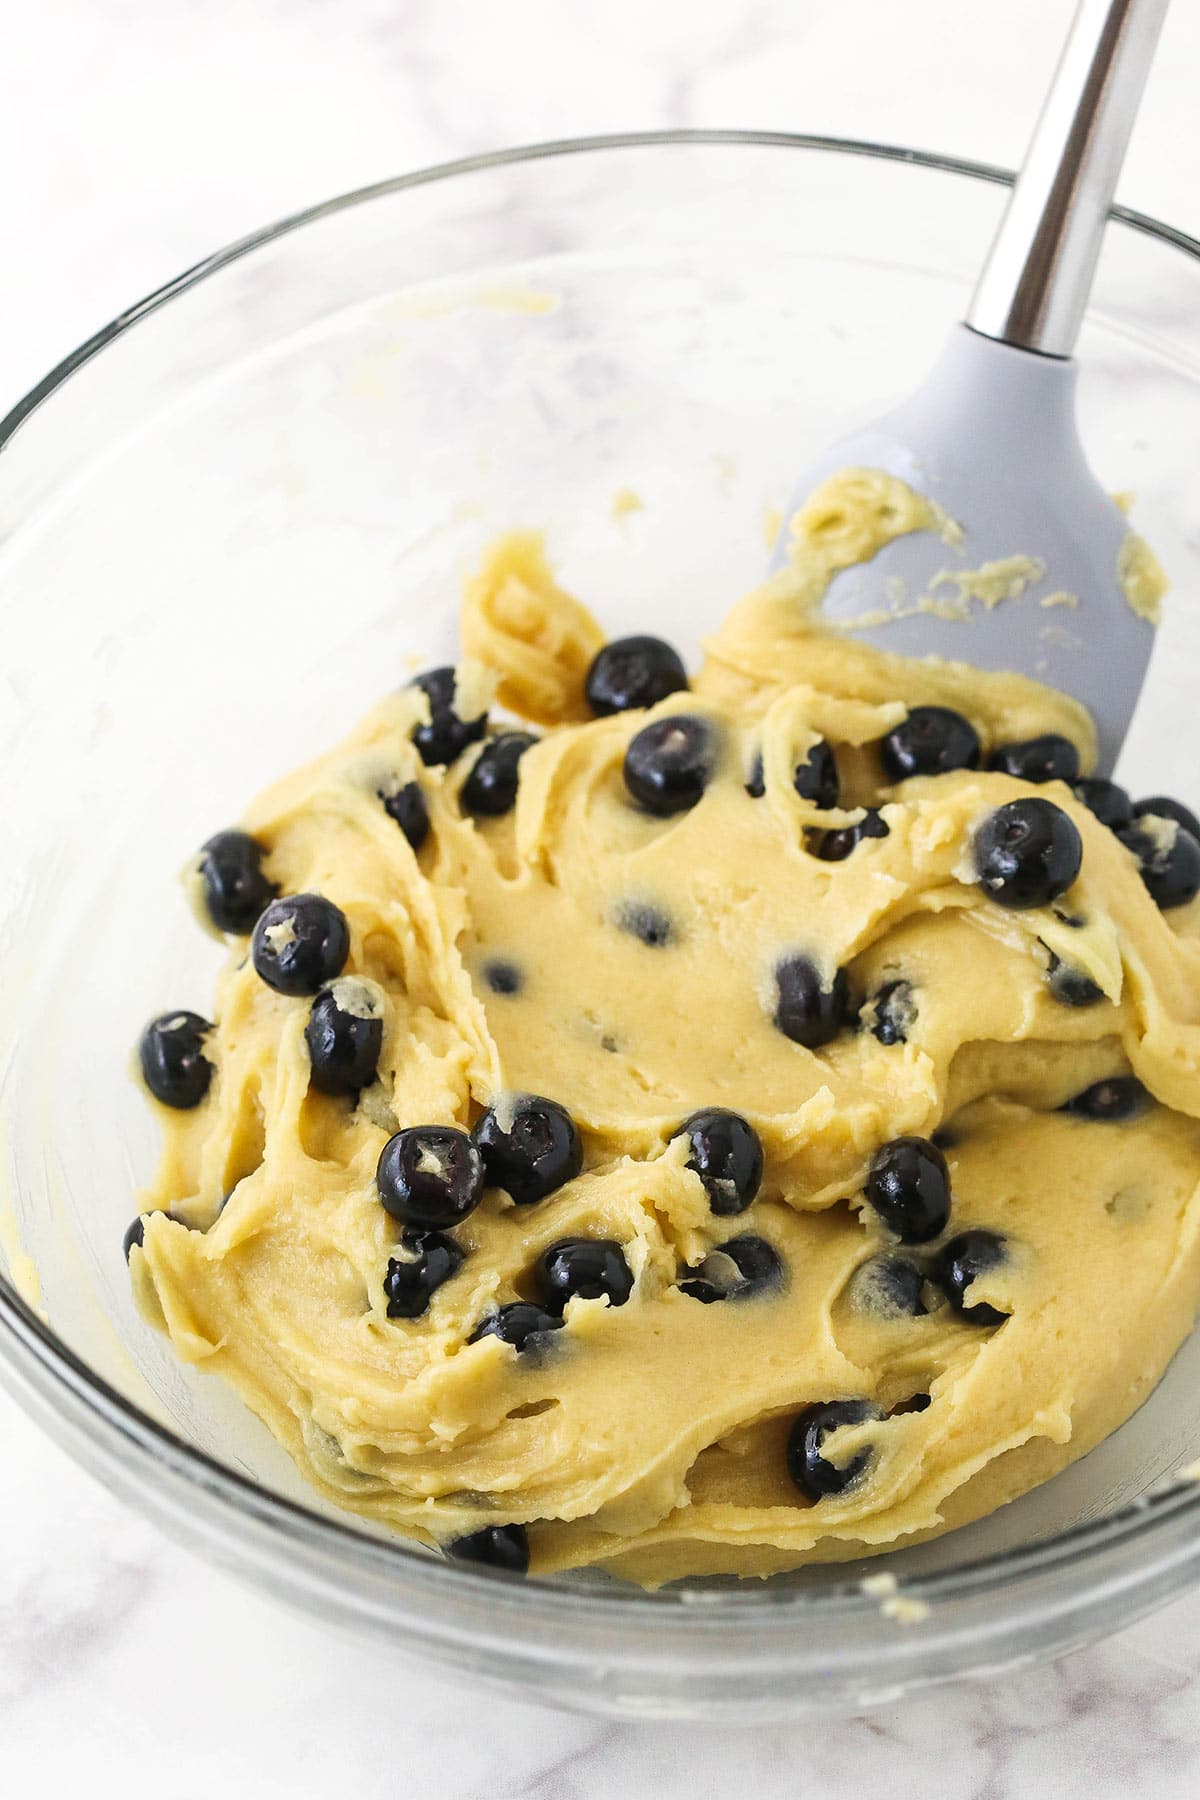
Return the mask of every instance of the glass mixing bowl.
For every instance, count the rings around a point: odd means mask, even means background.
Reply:
[[[336,739],[380,692],[453,650],[460,577],[499,527],[545,524],[556,563],[614,633],[652,623],[689,651],[763,568],[768,517],[816,449],[910,390],[957,317],[1005,196],[1000,173],[885,147],[751,134],[674,134],[551,146],[439,168],[331,202],[223,251],[125,314],[54,371],[0,426],[0,564],[5,635],[0,690],[0,1239],[0,1366],[17,1394],[81,1462],[178,1536],[279,1597],[399,1652],[556,1702],[616,1714],[756,1718],[865,1707],[927,1684],[1063,1651],[1143,1613],[1200,1577],[1200,1486],[1169,1477],[1200,1454],[1200,1338],[1183,1349],[1153,1399],[1105,1445],[1043,1489],[937,1544],[763,1583],[701,1582],[650,1595],[596,1577],[527,1582],[452,1565],[322,1508],[266,1433],[218,1382],[181,1366],[131,1309],[120,1239],[154,1162],[156,1130],[127,1066],[140,1025],[166,1004],[206,1008],[220,951],[195,929],[171,873],[263,783]],[[1083,436],[1106,483],[1137,494],[1136,516],[1177,585],[1122,769],[1134,787],[1197,799],[1193,732],[1200,615],[1185,604],[1200,562],[1200,244],[1127,212],[1111,228],[1081,349]],[[896,1576],[901,1606],[872,1579]]]

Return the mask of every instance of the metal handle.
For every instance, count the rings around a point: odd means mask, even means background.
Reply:
[[[1013,192],[980,276],[965,322],[975,331],[1014,346],[1058,357],[1069,357],[1077,338],[1094,275],[1104,228],[1169,0],[1079,0],[1070,32]]]

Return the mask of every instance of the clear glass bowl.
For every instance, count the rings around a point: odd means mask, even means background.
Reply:
[[[1040,1491],[938,1544],[764,1583],[702,1582],[650,1596],[599,1578],[522,1582],[450,1565],[320,1507],[267,1435],[218,1382],[181,1367],[132,1312],[120,1242],[155,1155],[155,1130],[127,1067],[143,1019],[167,1004],[206,1006],[218,952],[194,927],[171,873],[264,782],[339,736],[379,691],[453,648],[459,581],[493,531],[544,523],[560,569],[615,633],[653,620],[689,649],[763,569],[767,515],[815,449],[908,391],[957,317],[1004,198],[1000,174],[894,149],[752,134],[677,134],[554,146],[432,170],[332,202],[224,251],[127,313],[54,371],[0,427],[0,561],[5,639],[0,691],[0,1228],[10,1280],[0,1281],[0,1368],[33,1413],[88,1467],[179,1536],[281,1598],[398,1651],[563,1704],[617,1714],[755,1718],[862,1707],[926,1684],[1053,1654],[1128,1621],[1200,1577],[1200,1487],[1167,1478],[1200,1453],[1200,1340],[1188,1343],[1152,1400],[1108,1443]],[[1185,604],[1200,562],[1200,244],[1126,213],[1111,228],[1081,349],[1084,438],[1110,487],[1137,491],[1137,517],[1182,591],[1167,619],[1123,769],[1133,786],[1197,799],[1192,742],[1200,615]],[[898,1610],[861,1579],[887,1570],[916,1605]]]

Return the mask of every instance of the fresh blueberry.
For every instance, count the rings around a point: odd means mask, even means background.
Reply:
[[[130,1260],[132,1249],[143,1245],[147,1220],[152,1214],[140,1214],[132,1221],[123,1236],[123,1246],[126,1263]],[[165,1215],[188,1230],[193,1229],[185,1220],[169,1210]],[[229,1200],[227,1194],[222,1206]]]
[[[598,716],[606,716],[628,710],[651,707],[672,694],[689,688],[686,670],[676,651],[665,642],[652,636],[636,635],[613,641],[603,647],[592,661],[585,683],[585,694],[592,712]]]
[[[500,734],[486,742],[479,753],[461,790],[460,801],[465,811],[475,816],[496,817],[509,813],[515,803],[518,789],[520,759],[538,740],[532,733],[511,731]]]
[[[1033,784],[1042,784],[1055,780],[1073,783],[1079,778],[1080,766],[1078,749],[1070,740],[1060,734],[1048,733],[1026,740],[1004,744],[994,750],[988,760],[987,768]]]
[[[434,1293],[457,1272],[464,1258],[464,1250],[455,1240],[442,1232],[415,1230],[407,1227],[401,1235],[402,1248],[412,1253],[407,1257],[396,1257],[389,1260],[383,1284],[389,1318],[414,1319],[424,1315]]]
[[[527,1574],[530,1558],[527,1534],[524,1526],[517,1524],[487,1527],[444,1545],[444,1553],[451,1560],[477,1564],[521,1575]]]
[[[917,1010],[911,983],[901,978],[882,985],[865,1010],[873,1017],[870,1028],[877,1041],[888,1047],[907,1042],[908,1034],[916,1020]]]
[[[980,759],[980,741],[972,725],[958,712],[945,707],[929,705],[912,708],[904,721],[885,736],[881,743],[881,754],[884,770],[891,780],[900,781],[910,777],[939,775],[958,770],[978,768]]]
[[[580,1173],[583,1156],[579,1133],[569,1113],[555,1101],[534,1095],[511,1096],[489,1108],[475,1127],[473,1139],[485,1170],[487,1186],[504,1189],[518,1206],[541,1201]]]
[[[421,1229],[439,1229],[454,1226],[466,1218],[478,1205],[484,1190],[484,1168],[478,1151],[468,1135],[448,1126],[419,1126],[401,1130],[388,1141],[379,1157],[376,1180],[379,1197],[386,1211],[406,1225]]]
[[[557,1241],[541,1254],[536,1266],[536,1279],[542,1302],[548,1311],[561,1312],[571,1299],[577,1297],[588,1299],[606,1298],[614,1308],[625,1304],[632,1290],[633,1280],[622,1246],[614,1240],[583,1237],[570,1237]]]
[[[563,1319],[537,1305],[523,1302],[516,1302],[502,1306],[479,1323],[467,1341],[474,1343],[491,1334],[520,1353],[532,1344],[536,1348],[536,1339],[563,1327]]]
[[[1143,883],[1160,910],[1167,910],[1189,903],[1200,890],[1200,840],[1174,819],[1141,812],[1133,824],[1117,832],[1120,840],[1137,858]]]
[[[412,781],[402,786],[395,793],[379,795],[386,813],[400,828],[414,852],[419,850],[427,837],[430,826],[428,808],[422,788],[418,782]]]
[[[824,1046],[836,1037],[846,1021],[849,1005],[849,987],[845,970],[838,969],[829,987],[824,986],[820,971],[811,960],[802,956],[793,956],[777,965],[775,972],[777,996],[774,1021],[779,1030],[791,1040],[811,1050]]]
[[[487,721],[486,711],[467,721],[456,712],[456,672],[452,667],[444,666],[429,671],[416,678],[414,685],[421,688],[429,699],[430,718],[413,729],[412,740],[425,765],[444,765],[453,762],[467,746],[483,737]]]
[[[974,1281],[1003,1262],[1006,1252],[1006,1239],[990,1230],[976,1228],[964,1232],[945,1245],[938,1258],[938,1280],[952,1307],[965,1321],[981,1326],[995,1326],[1003,1323],[1008,1315],[986,1302],[967,1303],[965,1296]]]
[[[650,948],[663,948],[671,942],[674,934],[671,920],[665,912],[650,904],[629,901],[622,904],[616,911],[615,922],[619,929],[628,933]]]
[[[740,1278],[732,1291],[731,1297],[740,1299],[782,1286],[784,1277],[783,1261],[773,1246],[761,1236],[747,1233],[725,1241],[719,1248],[718,1253],[732,1259]]]
[[[355,1095],[375,1079],[383,1032],[383,1020],[369,988],[349,977],[319,991],[313,1002],[304,1033],[310,1059],[312,1085],[325,1094],[340,1096]]]
[[[1195,813],[1180,802],[1163,796],[1155,796],[1139,800],[1132,808],[1132,816],[1136,819],[1148,814],[1161,818],[1171,819],[1200,841],[1200,822]]]
[[[930,1310],[925,1299],[927,1280],[925,1270],[916,1262],[900,1255],[881,1255],[858,1267],[852,1279],[851,1290],[856,1304],[870,1314],[891,1318],[924,1316]]]
[[[865,1398],[822,1403],[808,1407],[793,1422],[787,1444],[787,1467],[793,1481],[799,1490],[814,1501],[845,1492],[864,1476],[872,1459],[872,1450],[863,1448],[841,1467],[827,1460],[821,1452],[826,1436],[837,1429],[883,1419],[882,1409]]]
[[[1078,875],[1082,858],[1082,843],[1076,826],[1062,809],[1042,797],[1012,801],[993,811],[975,834],[974,861],[980,886],[988,897],[1006,909],[1021,910],[1046,906],[1066,892]]]
[[[833,752],[827,741],[821,739],[811,748],[806,757],[794,770],[793,781],[796,793],[819,810],[827,810],[837,805],[839,796],[839,775]]]
[[[214,1069],[203,1053],[204,1039],[213,1029],[212,1024],[197,1014],[187,1011],[175,1011],[158,1016],[147,1025],[139,1042],[139,1058],[143,1078],[150,1092],[163,1104],[179,1110],[188,1110],[198,1105],[207,1094]]]
[[[708,1253],[698,1265],[688,1271],[688,1278],[679,1283],[682,1291],[705,1304],[727,1299],[740,1300],[781,1288],[784,1276],[783,1263],[774,1247],[764,1239],[754,1234],[744,1234],[726,1241]]]
[[[717,1216],[732,1216],[745,1211],[757,1194],[762,1180],[764,1161],[761,1143],[753,1126],[737,1112],[713,1107],[698,1111],[685,1120],[673,1136],[686,1136],[690,1145],[687,1167],[698,1174],[707,1194],[711,1209]]]
[[[714,1281],[701,1274],[710,1259],[706,1258],[693,1270],[689,1270],[687,1277],[679,1282],[680,1291],[703,1304],[712,1304],[723,1300],[728,1297],[726,1291]]]
[[[762,798],[765,793],[765,780],[763,758],[760,751],[755,756],[749,770],[745,784],[745,791],[751,798]]]
[[[350,940],[346,918],[339,908],[318,893],[302,893],[273,901],[262,913],[254,929],[251,947],[253,965],[260,978],[275,990],[286,995],[314,995],[341,973],[349,954]]]
[[[1092,1084],[1067,1102],[1063,1110],[1078,1117],[1099,1122],[1120,1122],[1135,1116],[1152,1104],[1152,1097],[1142,1083],[1133,1076],[1107,1078]]]
[[[217,834],[204,844],[200,853],[199,868],[206,907],[213,922],[220,931],[241,935],[250,933],[263,910],[278,891],[262,870],[263,848],[251,835],[239,830],[229,830]]]
[[[926,1243],[944,1232],[950,1216],[950,1179],[944,1155],[930,1140],[915,1136],[902,1136],[882,1145],[872,1159],[866,1185],[866,1196],[888,1229],[904,1244]]]
[[[711,776],[714,759],[713,733],[707,721],[691,715],[672,714],[647,724],[629,743],[622,768],[628,793],[646,810],[658,816],[670,816],[694,807],[701,799]]]
[[[820,860],[831,862],[844,861],[865,838],[885,838],[890,834],[888,826],[877,809],[867,809],[863,818],[857,823],[830,830],[820,834],[815,844],[815,853]]]
[[[1072,782],[1073,794],[1099,821],[1115,831],[1128,824],[1132,817],[1132,805],[1127,791],[1117,783],[1101,777],[1081,777]]]
[[[521,970],[515,963],[504,959],[494,959],[484,965],[483,974],[489,988],[498,995],[509,996],[518,994],[523,988],[524,980]]]
[[[1061,1004],[1077,1008],[1084,1008],[1094,1005],[1104,998],[1103,990],[1082,970],[1065,963],[1052,951],[1047,971],[1047,985],[1052,996]]]

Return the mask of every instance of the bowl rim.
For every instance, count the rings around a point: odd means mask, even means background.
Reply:
[[[58,362],[0,418],[0,452],[18,429],[65,381],[116,338],[169,301],[248,254],[300,228],[372,200],[452,178],[545,159],[614,150],[692,145],[797,149],[899,163],[943,173],[956,174],[997,185],[1013,186],[1016,172],[1001,165],[868,139],[735,128],[675,128],[553,139],[441,162],[357,188],[285,215],[209,254],[120,312]],[[1114,203],[1107,217],[1200,259],[1200,239],[1136,209]]]
[[[111,1467],[124,1449],[166,1471],[236,1525],[252,1519],[346,1567],[348,1562],[418,1589],[514,1606],[553,1625],[579,1614],[629,1623],[639,1615],[658,1627],[704,1634],[736,1619],[772,1634],[804,1622],[879,1616],[879,1594],[864,1591],[860,1577],[815,1589],[766,1587],[749,1581],[718,1590],[671,1586],[651,1593],[632,1586],[592,1587],[554,1574],[529,1582],[500,1571],[446,1562],[399,1536],[372,1537],[349,1515],[328,1515],[269,1490],[168,1429],[117,1391],[69,1348],[0,1271],[0,1349],[43,1406],[57,1401],[74,1430],[54,1432],[73,1452],[89,1436],[99,1446],[91,1421],[99,1419],[114,1441],[104,1447]],[[687,146],[799,150],[896,163],[1011,187],[1015,172],[997,165],[910,147],[826,135],[742,129],[689,128],[600,134],[547,141],[451,160],[366,185],[287,215],[211,253],[127,308],[64,357],[0,419],[0,453],[41,406],[103,349],[176,297],[276,239],[355,206],[452,178],[568,155]],[[930,1604],[993,1592],[998,1576],[1035,1580],[1097,1560],[1094,1553],[1171,1537],[1170,1525],[1200,1519],[1200,1480],[1182,1477],[1164,1483],[1114,1512],[1079,1524],[1038,1542],[901,1578],[904,1597]],[[1115,204],[1108,217],[1200,261],[1200,240],[1141,211]],[[1192,1562],[1196,1543],[1190,1536],[1182,1555]]]

